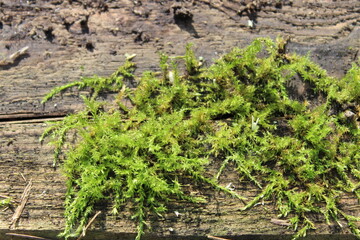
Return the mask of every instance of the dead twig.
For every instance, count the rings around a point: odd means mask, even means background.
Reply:
[[[229,240],[229,239],[218,237],[213,236],[209,235],[208,234],[207,238],[215,240]]]
[[[44,240],[50,240],[50,239],[39,237],[31,235],[24,234],[10,233],[6,233],[5,235],[20,237],[25,238],[31,239]]]
[[[1,211],[4,212],[8,210],[10,208],[8,207],[5,208]]]
[[[20,205],[16,208],[15,212],[12,217],[12,220],[10,224],[10,229],[14,227],[15,227],[15,225],[19,219],[24,209],[29,197],[31,188],[32,186],[32,180],[30,180],[28,184],[25,188],[23,193],[21,197],[21,201]]]
[[[7,59],[0,61],[0,66],[4,66],[14,64],[15,60],[21,56],[24,55],[28,54],[28,51],[29,47],[27,46],[25,47],[24,47],[14,53],[10,55]]]
[[[24,181],[27,182],[27,180],[21,172],[20,173],[20,174]]]
[[[270,222],[277,225],[284,226],[291,226],[291,224],[289,220],[275,219],[271,219]]]
[[[0,194],[0,198],[7,198],[5,199],[11,198],[9,196],[1,195]]]
[[[87,229],[89,228],[96,218],[101,212],[102,211],[98,211],[91,219],[89,222],[86,226],[85,228],[84,226],[82,233],[77,239],[78,240],[79,240],[85,236],[86,234]]]

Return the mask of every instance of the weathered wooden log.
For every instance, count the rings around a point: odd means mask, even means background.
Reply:
[[[63,228],[63,202],[65,190],[64,179],[60,170],[52,167],[53,148],[39,143],[39,137],[46,127],[45,120],[66,115],[81,108],[82,104],[78,97],[85,92],[69,91],[43,106],[40,102],[43,96],[53,88],[78,79],[82,76],[100,75],[106,76],[113,72],[125,60],[124,53],[137,54],[135,61],[138,67],[137,73],[158,69],[158,54],[162,51],[174,56],[184,54],[186,42],[194,42],[196,54],[204,57],[206,65],[235,46],[244,46],[257,37],[287,35],[291,38],[286,50],[305,54],[309,52],[312,59],[328,70],[330,75],[341,76],[360,55],[360,1],[297,1],[253,1],[256,6],[247,5],[252,1],[234,1],[206,0],[182,1],[174,5],[174,1],[44,1],[24,1],[2,0],[0,4],[0,183],[0,195],[5,195],[19,201],[26,183],[20,174],[33,183],[29,199],[16,227],[22,230],[41,230],[47,236],[52,237]],[[209,201],[201,206],[182,202],[170,203],[168,214],[154,222],[152,228],[154,235],[204,236],[209,235],[223,236],[232,235],[277,235],[292,234],[285,223],[278,221],[272,201],[243,212],[239,210],[243,205],[240,201],[199,185],[200,193]],[[134,233],[136,227],[125,210],[118,218],[112,216],[105,210],[91,228],[112,233]],[[221,179],[223,186],[233,182],[239,195],[253,197],[259,190],[249,183],[240,182],[235,175],[229,175],[227,179]],[[320,218],[314,234],[348,234],[349,230],[340,228],[336,225],[328,225]],[[345,212],[360,215],[360,207],[356,199],[344,195],[341,201]],[[13,212],[9,209],[0,213],[0,233],[1,239],[8,230]],[[107,235],[94,235],[98,239],[106,239]]]

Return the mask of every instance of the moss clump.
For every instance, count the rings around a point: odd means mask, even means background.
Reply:
[[[55,123],[46,130],[43,137],[50,135],[56,148],[55,158],[59,157],[64,144],[66,150],[62,166],[68,180],[65,207],[66,226],[63,236],[68,237],[79,234],[93,211],[94,205],[104,199],[111,201],[113,214],[118,214],[124,204],[131,202],[133,207],[133,218],[138,221],[138,239],[143,234],[149,212],[160,214],[166,211],[166,201],[175,198],[198,202],[204,200],[184,193],[180,179],[189,178],[203,182],[242,199],[236,193],[218,185],[217,180],[229,162],[233,162],[240,178],[251,180],[261,191],[256,197],[248,202],[243,210],[250,208],[263,199],[273,200],[281,218],[289,218],[296,233],[294,238],[306,235],[306,231],[316,226],[309,216],[313,213],[322,214],[328,223],[344,218],[355,235],[360,236],[360,232],[355,223],[360,218],[344,213],[339,207],[338,201],[343,193],[355,194],[360,199],[360,154],[359,147],[360,131],[356,117],[359,113],[360,89],[360,66],[355,63],[343,79],[330,78],[325,71],[305,57],[283,53],[283,40],[257,39],[245,49],[234,49],[207,68],[203,68],[188,45],[185,57],[175,58],[184,60],[186,72],[181,75],[175,62],[165,55],[160,56],[161,73],[145,72],[139,79],[133,74],[135,67],[129,60],[108,78],[95,77],[89,78],[57,88],[45,97],[44,101],[51,99],[54,95],[71,87],[90,88],[94,94],[84,98],[85,110],[68,116],[62,121]],[[314,93],[323,96],[323,101],[314,105],[290,97],[288,84],[295,76],[312,86]],[[119,92],[113,103],[102,102],[97,99],[98,93],[105,90]],[[205,169],[220,161],[221,167],[216,176],[209,176]],[[138,81],[136,89],[125,87],[124,81]],[[70,140],[69,135],[75,136],[75,143]],[[131,102],[131,108],[125,105],[126,100]],[[351,111],[351,117],[343,111]]]

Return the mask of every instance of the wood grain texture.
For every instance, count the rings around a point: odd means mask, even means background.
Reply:
[[[124,53],[136,54],[137,75],[146,70],[157,70],[159,51],[173,56],[182,55],[188,42],[194,43],[196,53],[204,58],[208,64],[235,46],[245,46],[258,37],[285,35],[292,37],[287,51],[303,54],[310,52],[311,58],[325,68],[332,76],[343,76],[351,63],[359,57],[360,41],[360,1],[307,0],[281,1],[280,6],[274,1],[259,1],[259,8],[253,16],[237,15],[250,1],[211,0],[179,1],[175,7],[173,1],[92,1],[88,0],[70,1],[39,1],[1,0],[0,5],[0,61],[4,60],[0,68],[0,193],[19,200],[26,184],[19,173],[34,181],[29,200],[16,228],[26,230],[61,230],[64,224],[62,203],[65,190],[64,180],[59,169],[52,169],[52,148],[46,145],[40,145],[38,139],[46,125],[43,121],[47,118],[61,117],[82,107],[79,94],[86,94],[75,89],[67,92],[44,105],[40,104],[41,98],[53,88],[78,79],[82,76],[108,76],[125,60]],[[271,219],[277,218],[272,202],[267,202],[244,212],[239,211],[242,203],[200,185],[198,192],[207,198],[208,204],[197,206],[185,203],[171,203],[168,214],[153,225],[154,233],[160,235],[231,235],[264,234],[276,235],[293,233],[287,227],[272,223]],[[101,214],[98,218],[102,221],[95,221],[93,228],[116,233],[134,233],[135,227],[126,212],[118,217],[113,217],[108,214]],[[235,175],[229,175],[227,179],[222,179],[222,184],[235,183],[238,193],[249,197],[255,196],[257,189],[247,183],[240,183]],[[335,225],[326,226],[320,218],[315,234],[349,233],[347,229],[341,229]],[[344,210],[359,215],[360,209],[356,199],[344,196],[342,200]],[[189,11],[192,17],[191,21],[180,21],[176,19],[174,10],[177,6]],[[6,230],[11,220],[12,211],[0,212],[0,230]],[[11,62],[6,61],[16,52],[28,46],[28,51]],[[249,28],[248,21],[255,17],[255,28]],[[175,211],[181,214],[177,217]]]

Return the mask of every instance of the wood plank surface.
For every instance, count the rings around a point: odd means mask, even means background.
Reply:
[[[0,195],[7,195],[19,200],[27,183],[24,178],[28,181],[31,179],[33,184],[29,200],[16,228],[26,230],[60,230],[63,226],[63,203],[65,191],[64,179],[61,174],[59,169],[55,170],[52,166],[52,149],[47,145],[39,145],[38,140],[44,128],[45,123],[0,124],[0,144],[1,148],[0,169]],[[268,201],[258,205],[248,211],[239,211],[244,206],[238,199],[234,199],[222,193],[210,190],[208,186],[198,186],[200,189],[193,189],[200,195],[206,198],[207,204],[196,205],[183,202],[169,203],[169,212],[159,219],[151,217],[158,220],[151,225],[156,234],[163,235],[177,234],[183,236],[224,235],[262,234],[269,235],[289,234],[294,233],[285,226],[275,221],[277,215],[272,202]],[[94,224],[95,228],[115,233],[132,233],[137,228],[130,218],[127,209],[117,217],[114,217],[108,213],[102,214],[99,221]],[[242,196],[253,198],[259,190],[251,184],[244,182],[240,183],[236,175],[231,171],[226,171],[220,183],[225,187],[231,182],[235,187],[235,191]],[[316,234],[350,233],[345,229],[340,229],[336,223],[329,225],[322,223],[323,219],[318,219]],[[354,197],[343,196],[342,207],[345,212],[360,214],[360,207]],[[8,229],[13,211],[0,212],[0,229]],[[108,209],[105,205],[98,207]],[[345,227],[345,222],[341,221]]]
[[[332,76],[342,76],[360,54],[360,1],[307,0],[261,1],[200,0],[188,1],[105,1],[101,0],[93,1],[84,0],[74,1],[39,1],[1,0],[0,5],[0,194],[19,200],[27,183],[21,175],[33,183],[30,196],[16,228],[24,230],[60,231],[64,224],[62,207],[65,189],[64,180],[59,169],[52,168],[52,147],[39,144],[39,137],[46,127],[45,120],[62,117],[81,108],[82,104],[78,95],[86,93],[75,90],[69,91],[44,105],[40,103],[43,96],[53,88],[78,79],[82,76],[109,75],[125,60],[124,53],[136,54],[137,75],[146,70],[158,70],[158,53],[163,52],[173,56],[184,54],[186,42],[194,43],[196,55],[203,56],[207,64],[236,46],[247,46],[254,38],[282,35],[291,36],[288,51],[303,54],[310,53],[312,59],[326,69]],[[255,234],[280,235],[293,233],[285,226],[274,223],[276,213],[270,201],[244,212],[239,211],[242,203],[201,186],[201,194],[206,196],[208,203],[200,206],[183,203],[170,204],[170,212],[153,226],[153,233],[160,235],[200,236],[213,235],[240,235]],[[111,233],[133,233],[136,227],[125,212],[116,219],[107,213],[101,214],[93,227]],[[239,183],[236,176],[229,175],[228,179],[222,179],[222,184],[235,183],[238,193],[249,197],[255,196],[257,189],[247,183]],[[348,229],[324,223],[320,218],[314,234],[348,234]],[[360,215],[360,208],[356,199],[344,196],[342,200],[344,211]],[[8,229],[13,212],[8,210],[0,212],[0,229],[2,234]],[[253,16],[236,14],[252,2],[259,5]],[[177,18],[176,12],[178,8],[188,11],[193,18],[182,21]],[[254,28],[249,28],[249,21],[254,21]],[[19,52],[28,46],[25,53]],[[182,214],[176,217],[175,210]]]

